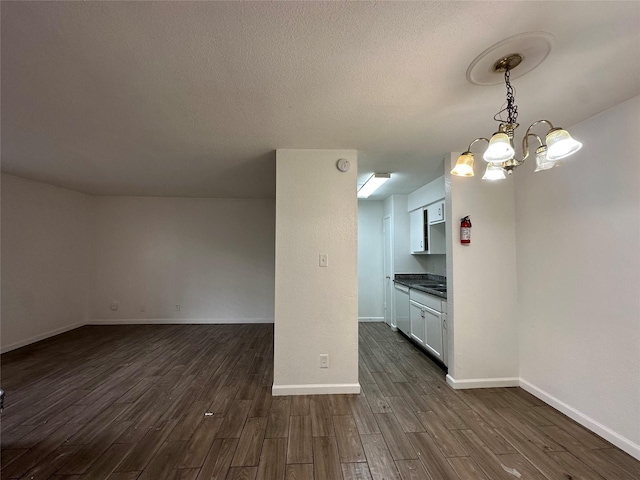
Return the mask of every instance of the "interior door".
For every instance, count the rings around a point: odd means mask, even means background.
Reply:
[[[394,311],[392,302],[393,294],[392,270],[393,270],[391,250],[391,218],[386,216],[383,220],[384,250],[383,268],[384,280],[384,317],[385,323],[395,328],[396,324],[393,312]]]

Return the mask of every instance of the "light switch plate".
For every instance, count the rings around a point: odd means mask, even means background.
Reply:
[[[327,368],[329,367],[329,363],[328,354],[320,354],[319,359],[319,367],[322,368]]]

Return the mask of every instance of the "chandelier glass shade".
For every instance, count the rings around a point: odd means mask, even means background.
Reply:
[[[501,163],[506,161],[513,157],[515,153],[515,151],[507,134],[503,132],[496,132],[491,138],[488,146],[483,155],[484,160],[490,163]]]
[[[482,178],[484,180],[496,180],[505,179],[505,172],[501,165],[496,163],[488,163],[485,173]]]
[[[515,102],[514,90],[509,79],[511,70],[517,66],[523,58],[519,54],[513,54],[498,60],[493,67],[493,72],[504,72],[504,79],[507,91],[506,98],[506,106],[493,117],[499,124],[498,131],[489,139],[480,137],[473,140],[465,152],[461,154],[451,172],[452,175],[467,177],[473,176],[474,158],[471,148],[477,141],[485,141],[489,144],[483,154],[483,158],[488,164],[483,179],[490,180],[505,179],[507,174],[511,175],[514,169],[523,164],[529,155],[529,142],[531,137],[539,143],[536,152],[536,167],[535,172],[546,170],[558,165],[558,160],[565,158],[580,150],[582,144],[574,139],[565,129],[557,128],[548,120],[539,120],[531,124],[526,131],[522,141],[522,158],[517,160],[514,145],[514,132],[520,126],[517,122],[518,111]],[[539,124],[544,124],[549,128],[543,141],[541,137],[530,131]],[[504,113],[508,116],[505,120],[501,117]]]
[[[462,154],[458,159],[454,169],[450,172],[454,175],[458,176],[469,177],[474,176],[473,165],[474,167],[474,158],[473,154],[469,151]]]
[[[556,128],[549,131],[546,136],[547,154],[547,159],[550,161],[556,161],[567,157],[578,151],[582,147],[581,143],[573,139],[567,131],[559,128]]]

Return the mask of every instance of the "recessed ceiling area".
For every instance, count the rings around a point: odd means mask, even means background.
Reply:
[[[362,184],[373,172],[392,173],[392,179],[370,198],[381,199],[392,193],[409,193],[442,174],[444,153],[463,150],[477,134],[494,132],[493,116],[504,102],[504,85],[478,86],[467,81],[466,72],[471,62],[485,49],[510,36],[525,32],[547,32],[555,38],[551,53],[539,67],[514,81],[523,125],[545,117],[560,126],[570,126],[640,93],[640,2],[431,2],[1,2],[1,150],[3,171],[91,194],[247,198],[275,197],[275,148],[358,149],[358,184]]]

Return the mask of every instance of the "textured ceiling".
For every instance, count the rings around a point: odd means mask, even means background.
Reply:
[[[1,150],[3,171],[93,194],[264,198],[275,196],[275,148],[351,148],[359,150],[359,184],[375,171],[395,174],[376,197],[412,191],[442,173],[444,153],[463,150],[472,138],[494,132],[493,116],[504,102],[504,85],[481,87],[466,82],[465,70],[480,52],[506,37],[524,32],[545,31],[556,37],[552,53],[537,69],[514,81],[521,125],[544,117],[567,127],[640,93],[640,2],[193,2],[1,2]]]

